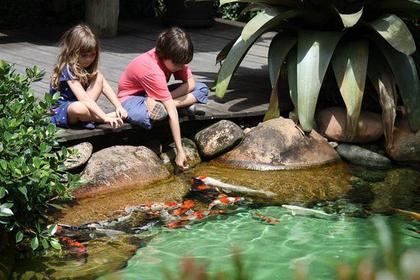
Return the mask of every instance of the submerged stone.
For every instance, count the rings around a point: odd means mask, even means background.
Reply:
[[[132,146],[114,146],[99,151],[93,154],[81,176],[82,180],[88,182],[75,190],[74,195],[78,198],[97,195],[103,193],[122,190],[120,189],[133,186],[140,187],[144,187],[161,180],[168,179],[171,175],[157,155],[149,149],[143,146],[138,147]]]
[[[198,132],[195,136],[195,140],[198,146],[200,152],[203,156],[208,157],[212,157],[227,151],[241,141],[244,136],[244,134],[242,130],[239,126],[232,122],[227,120],[222,120]]]
[[[75,151],[75,155],[70,155],[64,162],[65,167],[69,170],[71,170],[81,166],[87,162],[91,156],[92,154],[93,149],[93,145],[89,142],[83,142],[76,145],[67,148]]]
[[[306,136],[295,124],[291,119],[279,118],[270,120],[260,124],[247,134],[241,144],[233,150],[222,156],[215,161],[229,167],[256,170],[273,170],[298,169],[311,167],[339,161],[339,156],[331,146],[314,130]]]
[[[201,162],[201,160],[196,144],[191,140],[187,138],[182,138],[181,140],[187,160],[187,165],[188,163],[189,168],[191,168],[195,166]],[[167,153],[166,153],[169,159],[173,166],[175,166],[175,162],[176,152],[175,145],[176,144],[172,143],[169,145],[170,149]]]
[[[391,168],[391,161],[386,157],[379,154],[358,146],[354,145],[344,144],[340,144],[336,149],[339,155],[352,164],[375,168]]]

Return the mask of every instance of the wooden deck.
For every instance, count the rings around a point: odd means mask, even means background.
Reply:
[[[270,89],[267,66],[268,47],[272,34],[267,34],[252,47],[233,78],[229,87],[229,91],[223,99],[218,99],[211,93],[209,104],[197,106],[200,113],[193,118],[197,120],[231,118],[263,115],[267,108]],[[46,74],[42,81],[36,83],[32,86],[38,98],[43,98],[44,93],[48,91],[51,72],[59,51],[57,43],[61,35],[68,27],[52,27],[43,29],[5,30],[0,30],[0,58],[15,64],[18,71],[23,73],[25,68],[36,65],[45,70]],[[139,54],[152,48],[159,33],[167,27],[154,20],[146,21],[124,21],[120,23],[118,37],[101,39],[102,49],[100,63],[100,68],[112,87],[117,90],[118,79],[128,63]],[[209,87],[213,85],[219,66],[215,64],[216,55],[226,43],[240,33],[241,28],[219,20],[211,29],[187,29],[191,36],[194,44],[195,50],[194,58],[190,65],[196,80],[205,82]],[[70,140],[108,133],[114,131],[103,126],[94,130],[66,130],[63,134],[63,140]],[[107,112],[113,111],[113,106],[102,96],[99,101],[100,106]],[[131,129],[131,125],[126,124],[122,129]],[[192,120],[185,118],[180,121]]]

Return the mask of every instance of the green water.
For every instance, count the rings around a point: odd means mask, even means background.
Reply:
[[[130,260],[125,268],[113,274],[100,278],[105,279],[166,279],[162,270],[168,270],[172,276],[179,276],[180,261],[184,257],[194,257],[197,261],[207,263],[209,273],[224,272],[230,280],[234,274],[233,255],[233,248],[239,248],[241,253],[241,260],[250,279],[293,279],[298,265],[306,267],[310,279],[332,279],[336,277],[336,267],[341,263],[354,264],[357,259],[371,249],[376,247],[373,234],[375,231],[368,219],[341,216],[333,220],[328,220],[298,216],[292,216],[289,211],[281,207],[270,206],[258,209],[251,209],[240,211],[230,215],[219,216],[204,222],[192,225],[190,229],[161,229],[143,233],[143,235],[156,235],[147,246],[140,248]],[[269,225],[255,218],[255,210],[264,215],[280,218],[280,223],[275,225]],[[403,245],[409,247],[420,246],[420,240],[403,234]]]

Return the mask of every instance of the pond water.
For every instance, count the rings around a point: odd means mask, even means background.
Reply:
[[[267,204],[257,200],[251,205],[243,206],[226,214],[209,217],[202,221],[191,224],[187,228],[169,229],[159,224],[139,233],[125,227],[126,234],[88,235],[92,240],[84,242],[89,254],[81,258],[54,254],[30,259],[23,258],[17,261],[12,279],[58,279],[98,279],[102,280],[117,279],[180,279],[181,260],[192,257],[199,264],[205,263],[211,276],[222,272],[228,280],[238,273],[234,260],[239,252],[244,271],[250,277],[245,279],[294,279],[297,271],[307,271],[308,279],[335,279],[337,266],[341,263],[353,265],[371,250],[378,247],[374,237],[376,232],[369,218],[375,213],[389,213],[389,209],[400,208],[420,212],[420,172],[412,168],[394,168],[390,170],[372,170],[341,164],[305,170],[265,172],[226,169],[205,163],[179,176],[177,180],[166,184],[162,191],[175,190],[180,181],[189,182],[191,176],[206,175],[231,183],[276,192],[281,199]],[[420,224],[403,220],[399,227],[403,248],[420,248],[419,230]],[[285,208],[281,207],[282,203],[302,205],[322,210],[335,215],[331,220],[295,215]],[[279,219],[279,224],[269,224],[256,217],[257,213]],[[138,194],[134,193],[113,197],[112,201],[116,203],[120,198],[127,202],[128,197],[136,198]]]
[[[146,235],[155,234],[154,238],[144,247],[139,249],[135,255],[129,261],[126,267],[117,273],[106,276],[99,279],[166,279],[165,270],[172,276],[179,276],[180,264],[183,257],[194,257],[195,261],[208,264],[208,271],[212,273],[223,272],[229,279],[233,279],[236,272],[234,262],[235,249],[241,253],[241,262],[250,279],[293,279],[299,265],[306,267],[310,279],[335,279],[337,266],[341,263],[353,264],[362,255],[368,250],[375,248],[374,235],[375,231],[368,219],[341,216],[336,219],[330,220],[291,215],[286,208],[272,206],[258,209],[243,210],[227,216],[219,216],[206,222],[192,225],[190,229],[181,229],[173,230],[163,229],[148,233],[142,233]],[[267,224],[260,220],[255,218],[255,212],[278,218],[280,223],[272,225]],[[404,235],[403,242],[405,246],[420,246],[420,239]]]

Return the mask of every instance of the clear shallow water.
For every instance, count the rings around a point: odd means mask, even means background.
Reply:
[[[101,279],[151,279],[155,280],[166,279],[162,270],[169,270],[173,276],[179,276],[180,260],[185,256],[189,257],[193,256],[198,261],[207,262],[209,272],[215,273],[222,271],[229,276],[234,269],[232,248],[239,248],[242,255],[241,259],[246,271],[254,280],[261,279],[294,279],[297,263],[303,263],[307,265],[309,279],[332,279],[336,277],[336,266],[341,263],[353,264],[358,258],[369,250],[376,247],[373,235],[375,231],[368,219],[348,217],[340,217],[334,220],[328,220],[298,216],[292,216],[288,210],[280,207],[271,206],[258,209],[243,210],[233,214],[212,218],[205,222],[195,224],[189,229],[178,229],[174,230],[162,229],[143,233],[143,235],[157,234],[146,247],[140,248],[130,260],[125,268],[117,272],[100,278]],[[255,218],[256,211],[264,215],[280,218],[280,223],[275,225],[269,225],[262,221]],[[403,244],[408,247],[420,246],[420,240],[409,236],[403,235]]]

